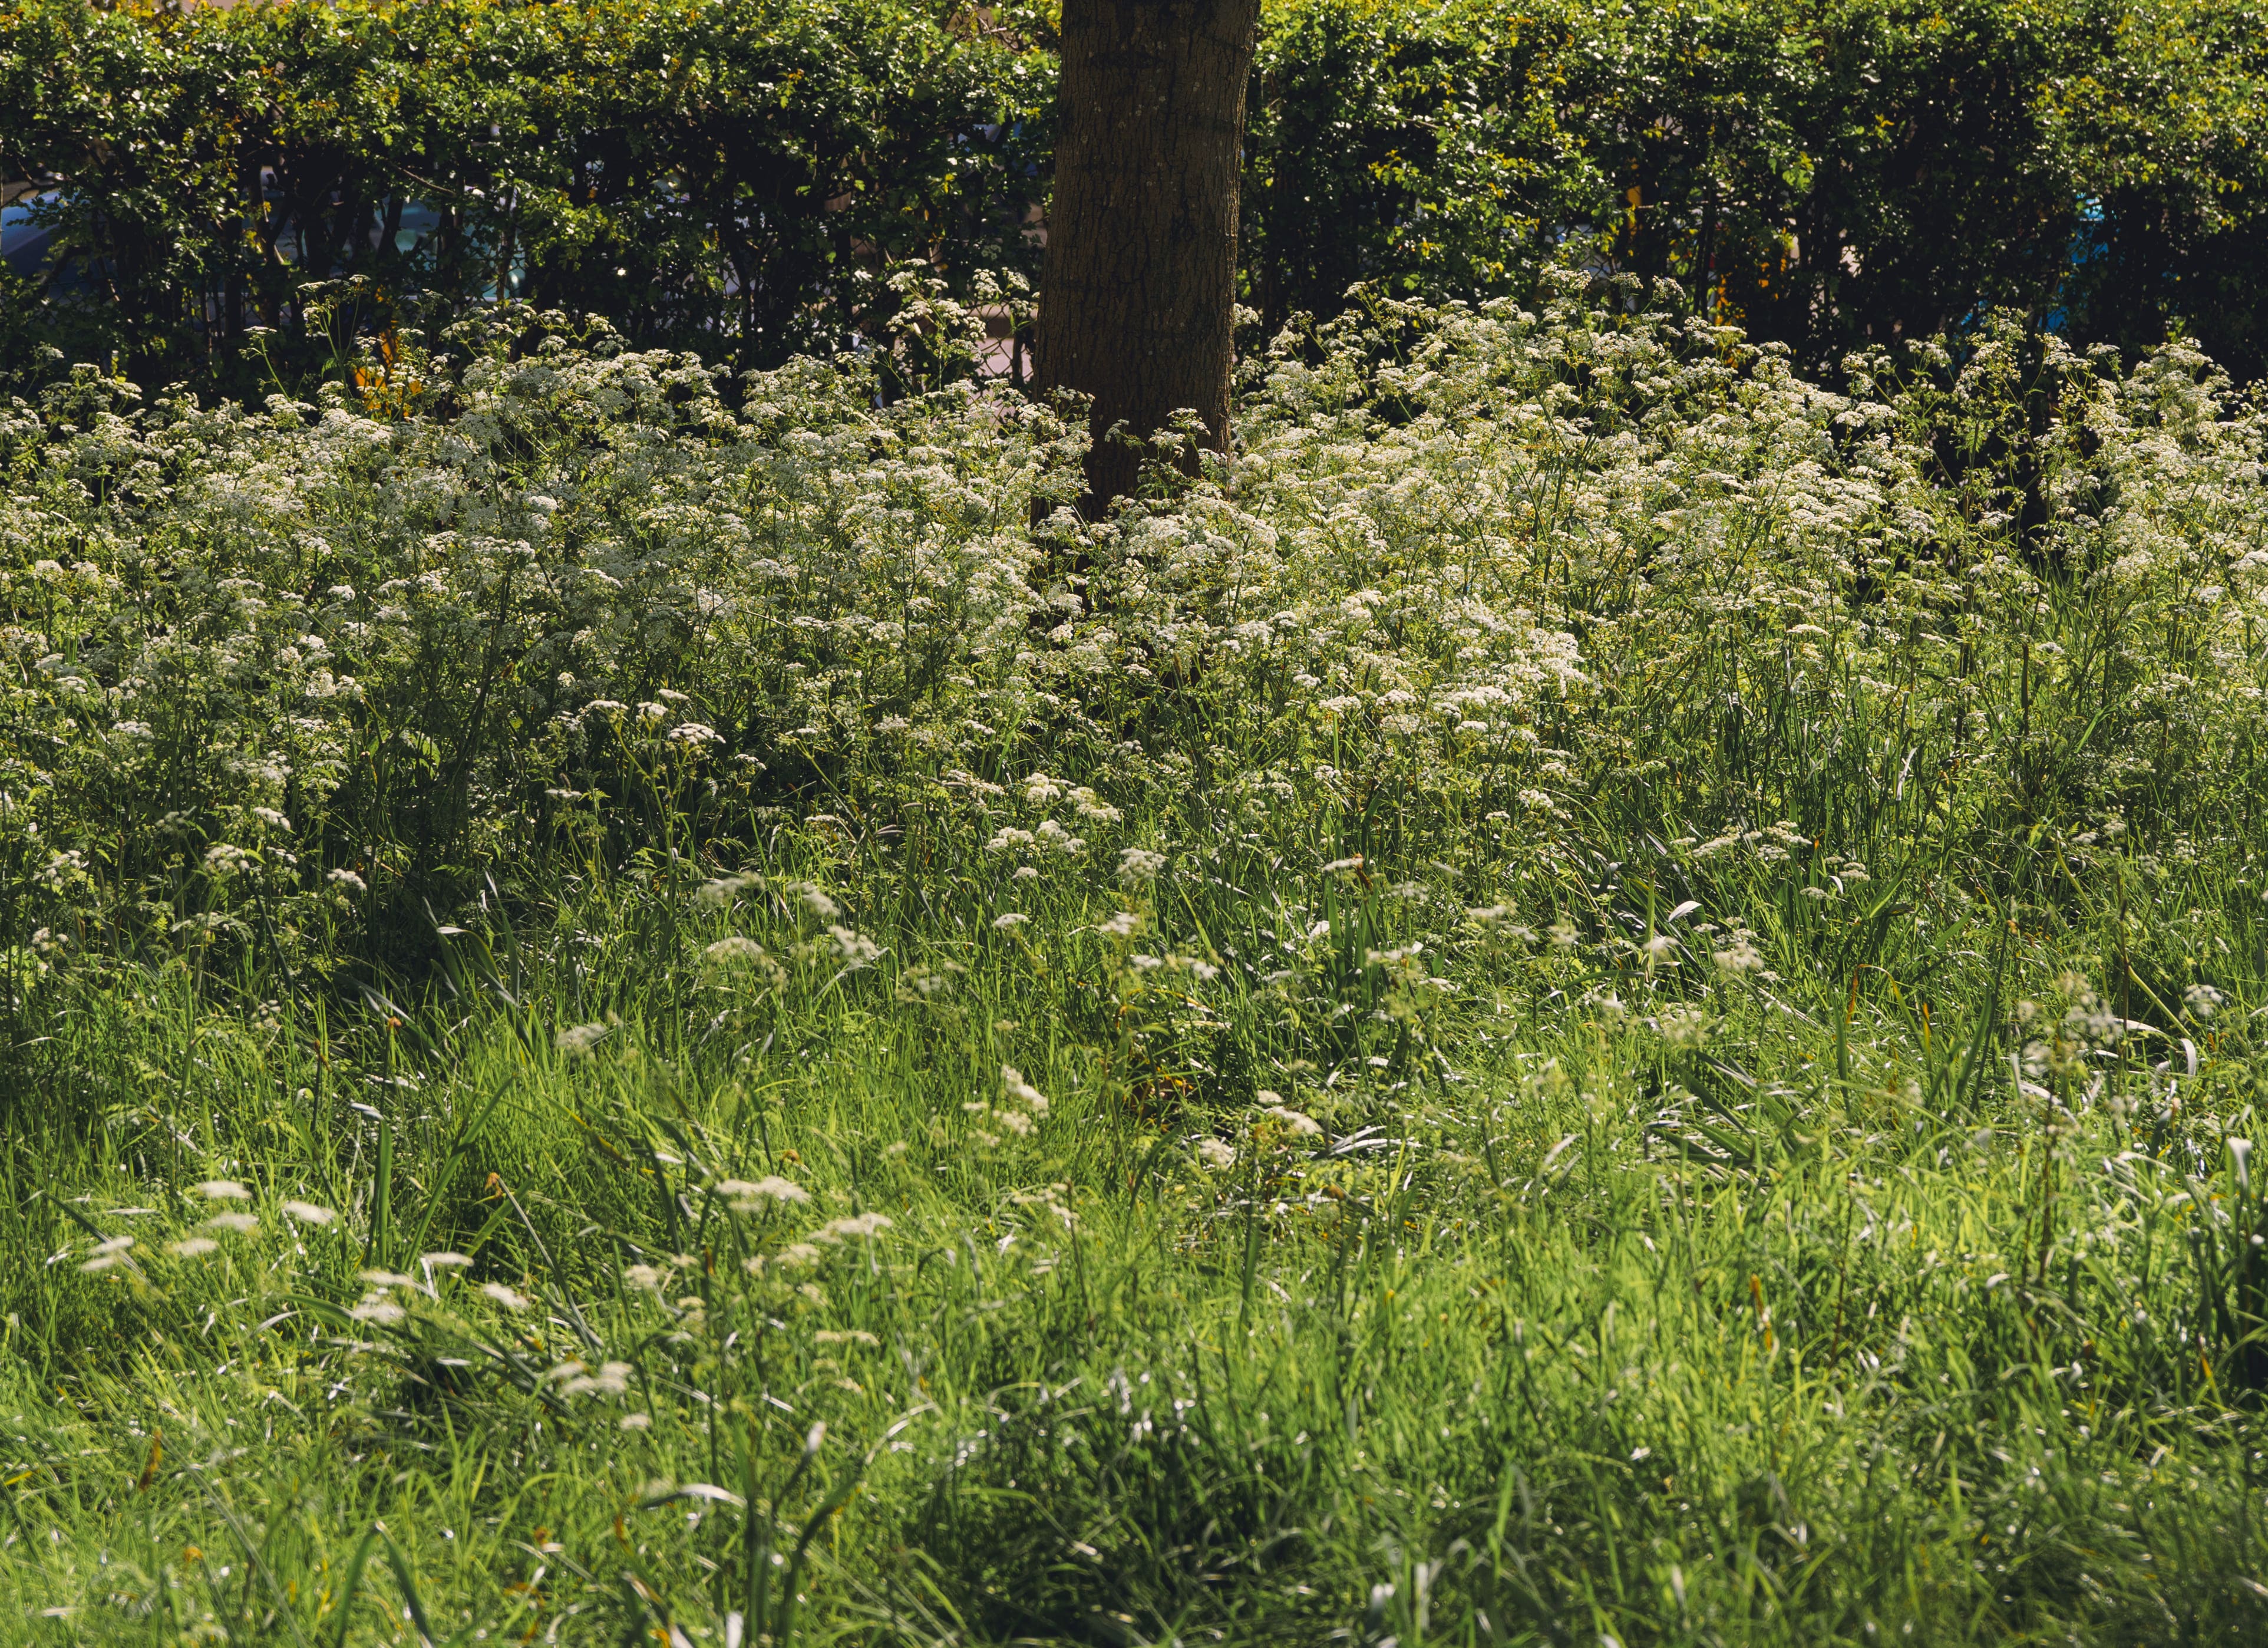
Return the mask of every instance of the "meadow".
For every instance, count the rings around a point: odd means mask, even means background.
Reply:
[[[1556,276],[1533,307],[1368,304],[1249,352],[1231,460],[1170,465],[1114,521],[1077,519],[1081,422],[988,383],[808,359],[737,378],[525,307],[375,341],[313,400],[208,405],[84,370],[0,417],[0,812],[1,1637],[33,1644],[1531,1644],[2243,1643],[2268,1632],[2262,1494],[2268,1189],[2252,1179],[2268,959],[2263,839],[2268,414],[2178,341],[2133,363],[2004,321],[1954,354],[1852,357],[1832,393],[1734,331],[1652,308],[1635,283]],[[931,354],[977,323],[939,299],[900,341]]]

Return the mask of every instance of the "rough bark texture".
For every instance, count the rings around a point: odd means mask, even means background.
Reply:
[[[1063,0],[1060,135],[1035,335],[1037,387],[1091,395],[1095,444],[1087,462],[1088,511],[1135,490],[1138,454],[1104,436],[1122,420],[1138,438],[1159,429],[1176,410],[1194,409],[1214,450],[1226,450],[1233,343],[1236,232],[1246,93],[1256,44],[1259,0]]]

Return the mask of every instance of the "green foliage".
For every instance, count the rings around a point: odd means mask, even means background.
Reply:
[[[1705,0],[1635,8],[1485,0],[1296,0],[1270,13],[1256,85],[1248,262],[1254,299],[1272,328],[1294,311],[1335,314],[1357,278],[1417,296],[1521,294],[1562,240],[1592,245],[1604,267],[1677,282],[1705,315],[1787,344],[1811,370],[1833,373],[1849,350],[1972,329],[1997,306],[2029,309],[2081,344],[2108,340],[2132,351],[2185,329],[2242,377],[2261,372],[2261,123],[2268,110],[2268,32],[2257,11],[2183,0],[1967,0],[1948,6],[1889,0]]]
[[[1582,33],[1573,18],[1516,15],[1485,4],[1388,5],[1324,0],[1276,7],[1265,15],[1249,106],[1251,164],[1244,199],[1244,260],[1251,298],[1270,334],[1295,312],[1334,315],[1357,281],[1400,295],[1473,296],[1527,288],[1543,248],[1568,226],[1596,217],[1607,188],[1580,124],[1568,120],[1563,70]]]
[[[35,341],[246,388],[260,375],[335,361],[339,328],[382,328],[414,291],[434,321],[502,292],[613,317],[633,340],[771,364],[806,346],[836,347],[894,313],[889,262],[917,256],[962,286],[977,270],[1028,269],[1026,211],[1042,199],[1052,68],[1045,19],[996,13],[981,27],[880,0],[825,7],[316,4],[134,13],[67,0],[27,0],[0,14],[0,85],[21,116],[0,137],[0,173],[53,186],[75,260],[9,299],[4,341],[21,365]],[[1295,311],[1335,314],[1357,279],[1424,297],[1525,292],[1559,242],[1593,242],[1609,266],[1678,281],[1709,315],[1786,342],[1821,370],[1864,342],[1915,341],[2015,303],[2078,337],[2146,347],[2185,325],[2242,374],[2258,370],[2255,224],[2264,33],[2250,13],[2172,0],[2063,0],[2051,6],[1764,4],[1609,10],[1313,0],[1270,14],[1255,85],[1245,256],[1250,294],[1270,330]],[[324,309],[301,290],[337,275],[362,280]]]
[[[927,0],[669,0],[669,4],[322,4],[139,10],[70,0],[12,0],[0,11],[0,177],[53,188],[70,257],[31,282],[0,285],[0,366],[30,371],[40,343],[154,382],[180,376],[242,395],[337,369],[347,332],[446,324],[500,294],[610,318],[632,343],[761,366],[873,340],[904,307],[890,271],[916,264],[966,300],[978,274],[1032,275],[1055,83],[1045,9],[961,11]],[[1252,92],[1242,264],[1264,337],[1296,314],[1336,314],[1356,281],[1409,299],[1521,297],[1571,248],[1605,268],[1674,282],[1700,314],[1788,344],[1807,371],[1833,376],[1851,350],[1971,332],[1995,307],[2023,308],[2075,342],[2141,351],[2187,332],[2242,380],[2264,370],[2259,258],[2268,31],[2257,10],[2188,0],[1709,0],[1631,8],[1553,0],[1290,0],[1268,13]]]
[[[396,356],[416,395],[215,410],[84,373],[0,425],[0,1604],[30,1642],[739,1641],[1396,1642],[2248,1641],[2262,1626],[2259,1111],[2264,1063],[2263,416],[2191,349],[2081,355],[2006,316],[1924,376],[1862,358],[1848,395],[1808,383],[1778,349],[1559,277],[1542,309],[1366,307],[1248,362],[1233,466],[1157,473],[1115,522],[1032,513],[1077,493],[1079,440],[1015,395],[961,382],[884,403],[863,369],[800,361],[721,391],[700,364],[519,307]]]
[[[10,303],[14,346],[51,337],[77,359],[130,362],[138,374],[188,373],[241,394],[276,371],[292,386],[309,365],[335,365],[340,329],[376,330],[409,313],[436,325],[502,293],[610,315],[636,339],[767,365],[874,329],[897,306],[883,277],[891,259],[918,258],[967,276],[1028,262],[1021,222],[1040,186],[1034,165],[1051,77],[1004,23],[966,30],[940,8],[881,0],[781,5],[680,0],[666,4],[316,4],[132,11],[70,0],[18,0],[0,11],[0,174],[61,191],[47,212],[63,226],[72,258],[49,272],[36,318]],[[349,280],[325,310],[308,285]]]

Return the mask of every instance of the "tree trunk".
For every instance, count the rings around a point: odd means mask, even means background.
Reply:
[[[1106,437],[1122,421],[1138,440],[1163,426],[1176,410],[1195,410],[1212,450],[1226,450],[1233,344],[1236,233],[1246,92],[1256,47],[1259,0],[1063,0],[1060,126],[1036,333],[1036,387],[1074,390],[1092,397],[1094,444],[1086,463],[1088,514],[1135,491],[1139,453]]]

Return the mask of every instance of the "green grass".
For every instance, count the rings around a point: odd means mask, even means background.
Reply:
[[[474,338],[426,362],[438,398],[405,423],[135,410],[97,381],[9,425],[8,1012],[0,1258],[0,1610],[26,1642],[1398,1643],[2249,1642],[2268,1627],[2260,1453],[2266,1201],[2250,1177],[2268,940],[2259,859],[2261,419],[2178,351],[2128,374],[2012,331],[1942,378],[1826,396],[1726,334],[1565,302],[1550,315],[1386,313],[1256,365],[1235,472],[1160,487],[1110,528],[1024,528],[1031,491],[1072,486],[1063,427],[964,388],[876,409],[853,373],[803,366],[717,398],[697,369],[592,345],[519,357]]]

